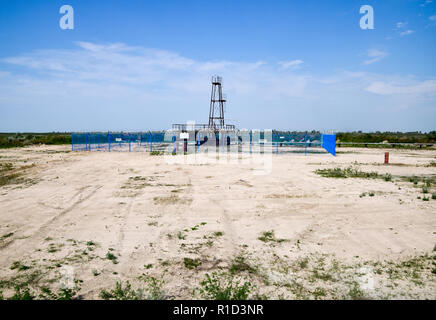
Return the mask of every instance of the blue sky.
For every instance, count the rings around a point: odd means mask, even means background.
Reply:
[[[436,40],[436,1],[413,0],[356,1],[352,0],[312,1],[188,1],[98,1],[0,0],[0,131],[34,131],[153,130],[170,128],[171,124],[194,120],[200,123],[207,122],[210,93],[210,76],[217,74],[224,77],[224,90],[228,98],[226,117],[240,128],[271,128],[289,130],[375,130],[424,131],[436,130]],[[59,26],[59,9],[64,3],[74,7],[74,30],[62,30]],[[361,30],[359,7],[365,4],[373,6],[375,15],[375,30]]]

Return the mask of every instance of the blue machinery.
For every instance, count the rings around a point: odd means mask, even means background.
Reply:
[[[72,151],[92,151],[96,150],[107,151],[126,151],[130,152],[137,151],[153,151],[153,144],[158,147],[163,145],[166,146],[172,143],[174,152],[180,151],[176,144],[181,141],[176,134],[168,136],[163,133],[150,132],[122,133],[106,132],[108,133],[97,132],[92,133],[71,133]],[[245,133],[246,135],[244,140],[248,143],[249,152],[252,153],[252,146],[257,145],[270,145],[274,147],[277,155],[281,150],[285,150],[291,148],[299,148],[300,153],[303,146],[305,155],[314,147],[321,147],[334,156],[336,155],[336,134],[311,134],[305,133],[283,134],[274,134],[270,135],[270,141],[264,137],[263,133],[254,134],[250,131]],[[227,135],[225,132],[221,137],[217,136],[217,146],[221,145],[224,152],[225,145],[236,144],[241,140],[242,132]],[[200,139],[197,135],[194,141],[190,141],[194,146],[195,152],[199,152],[201,143]]]

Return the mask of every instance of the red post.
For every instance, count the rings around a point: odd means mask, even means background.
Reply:
[[[383,163],[388,164],[389,164],[389,152],[385,152],[385,162]]]

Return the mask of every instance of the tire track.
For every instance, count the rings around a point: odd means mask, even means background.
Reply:
[[[84,197],[80,197],[83,193],[88,187],[83,188],[81,192],[75,194],[72,198],[79,196],[79,198],[74,203],[51,218],[40,226],[32,235],[28,237],[33,239],[32,243],[35,243],[38,237],[44,237],[51,225],[56,222],[68,213],[75,209],[77,206],[90,199],[102,186],[97,186],[88,194]],[[0,251],[8,247],[15,242],[15,239],[10,239],[12,240],[0,246]]]

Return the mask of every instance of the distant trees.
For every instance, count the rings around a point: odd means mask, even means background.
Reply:
[[[25,146],[39,144],[54,145],[71,144],[71,135],[67,133],[0,133],[0,148],[24,147]]]
[[[436,131],[432,131],[428,133],[414,132],[384,132],[364,133],[360,131],[358,132],[343,132],[337,133],[337,140],[341,142],[356,142],[376,143],[380,143],[386,141],[390,143],[436,143]]]

